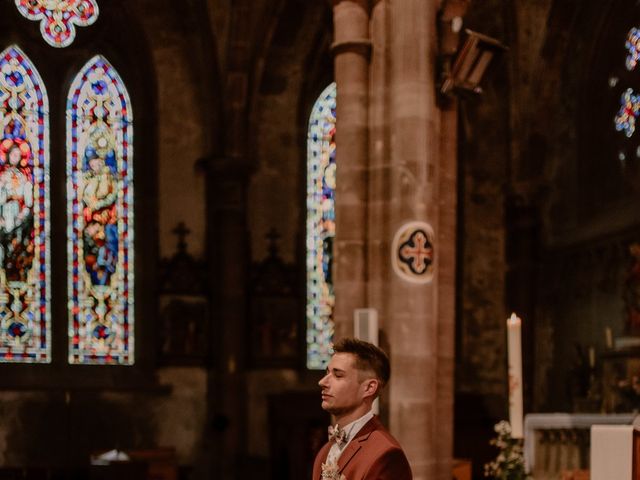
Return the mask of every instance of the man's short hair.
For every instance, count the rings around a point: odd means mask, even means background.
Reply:
[[[390,364],[388,356],[383,350],[369,342],[353,338],[343,338],[336,343],[333,347],[334,353],[348,353],[353,354],[356,358],[356,368],[361,371],[370,371],[374,372],[377,378],[381,383],[382,388],[388,383],[390,376]]]

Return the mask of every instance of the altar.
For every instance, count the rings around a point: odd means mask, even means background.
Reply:
[[[591,429],[593,425],[612,426],[631,426],[636,417],[636,413],[601,414],[541,413],[526,415],[524,425],[524,457],[526,470],[532,474],[535,480],[561,480],[563,473],[589,470],[591,462]],[[590,480],[598,480],[593,475]]]

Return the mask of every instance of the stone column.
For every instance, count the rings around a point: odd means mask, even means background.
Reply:
[[[388,401],[382,403],[383,416],[388,411],[390,428],[405,448],[416,480],[451,480],[452,435],[456,204],[457,192],[456,132],[457,118],[455,101],[439,108],[436,99],[437,12],[441,2],[437,0],[373,0],[368,18],[372,51],[369,59],[365,38],[366,2],[344,1],[334,3],[336,38],[336,77],[338,84],[337,153],[338,157],[337,234],[340,244],[336,257],[340,268],[336,285],[338,334],[351,322],[351,313],[361,300],[376,308],[380,314],[381,344],[391,355],[392,375]],[[393,235],[404,223],[417,220],[429,223],[434,230],[435,266],[432,282],[425,284],[410,283],[396,275],[391,266]]]
[[[211,371],[209,384],[210,424],[214,436],[212,456],[213,477],[228,480],[238,477],[246,450],[246,337],[247,274],[248,268],[246,262],[249,257],[249,236],[246,225],[246,191],[248,170],[240,159],[227,157],[213,160],[210,168],[208,202],[210,210],[208,228],[210,251],[209,277],[211,281],[212,313],[212,333],[211,346],[215,368]]]
[[[371,30],[372,52],[370,67],[369,112],[369,163],[368,186],[369,190],[368,209],[368,249],[367,253],[368,269],[368,285],[367,292],[370,306],[378,311],[380,327],[384,332],[387,316],[388,297],[386,293],[390,276],[389,260],[390,238],[392,234],[387,219],[388,213],[388,201],[390,157],[388,87],[389,66],[388,61],[388,5],[385,1],[377,0],[372,7],[371,16]],[[380,338],[380,345],[385,349],[387,338]],[[382,402],[383,412],[386,411],[386,403]]]
[[[334,267],[336,299],[334,318],[336,326],[336,338],[351,335],[353,310],[367,305],[366,291],[367,185],[368,141],[368,90],[370,45],[369,34],[369,0],[335,0],[333,10],[334,16],[335,40],[332,46],[335,57],[335,78],[337,85],[336,153],[337,171],[336,206],[336,239],[334,244],[336,263]]]
[[[211,250],[210,276],[212,280],[213,330],[215,368],[211,372],[210,400],[212,407],[212,424],[217,442],[211,455],[216,459],[213,478],[228,480],[241,478],[247,451],[247,436],[246,351],[247,339],[246,324],[248,297],[248,264],[250,245],[247,225],[246,198],[251,165],[248,142],[249,120],[248,110],[252,64],[250,42],[252,4],[249,0],[236,0],[231,10],[223,108],[224,120],[220,137],[221,156],[212,160],[208,182],[208,244]]]
[[[456,97],[440,98],[441,117],[440,136],[440,152],[438,182],[439,227],[437,233],[437,239],[439,256],[438,283],[438,315],[437,390],[436,416],[443,421],[436,423],[436,479],[449,479],[451,475],[453,448],[453,423],[455,355],[456,266],[457,248],[458,149],[458,102]],[[471,0],[446,0],[442,3],[440,13],[439,62],[443,71],[449,72],[458,49],[460,27],[458,23],[464,16]]]
[[[453,337],[454,309],[455,195],[455,160],[444,156],[444,149],[451,150],[451,141],[456,139],[442,134],[442,114],[436,100],[437,15],[440,2],[436,0],[389,0],[389,44],[390,86],[389,90],[390,160],[388,214],[391,236],[407,221],[426,221],[434,230],[434,274],[430,283],[411,283],[392,273],[389,282],[389,315],[385,326],[389,339],[393,372],[390,388],[390,426],[406,449],[416,480],[450,479],[452,422]]]
[[[438,284],[438,309],[437,316],[438,326],[436,418],[441,420],[436,423],[436,466],[438,479],[449,479],[451,475],[453,444],[454,373],[455,369],[455,318],[456,260],[457,198],[458,194],[457,181],[457,127],[458,123],[457,102],[453,100],[442,110],[440,148],[441,148],[440,171],[438,182],[439,226],[437,234],[437,242],[439,255]]]

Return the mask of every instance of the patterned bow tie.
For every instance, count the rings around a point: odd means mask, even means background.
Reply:
[[[338,424],[334,426],[329,426],[328,429],[329,441],[335,441],[340,448],[341,448],[346,444],[348,439],[346,431],[344,429],[340,428]]]

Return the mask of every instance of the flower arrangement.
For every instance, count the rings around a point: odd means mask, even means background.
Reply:
[[[522,440],[511,437],[511,426],[509,422],[505,421],[501,421],[493,427],[498,436],[490,441],[491,445],[495,445],[499,449],[499,453],[494,461],[485,464],[485,477],[492,478],[498,480],[526,480],[532,477],[525,472]]]

